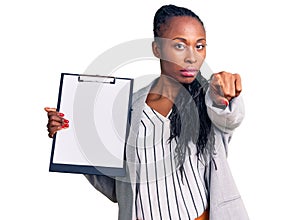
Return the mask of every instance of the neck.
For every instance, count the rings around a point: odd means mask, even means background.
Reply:
[[[174,101],[179,91],[182,86],[179,82],[172,78],[161,74],[161,75],[157,82],[151,90],[150,92],[156,99],[163,98],[167,98],[172,101]]]

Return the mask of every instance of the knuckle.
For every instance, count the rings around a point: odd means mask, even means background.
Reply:
[[[223,71],[219,73],[222,74],[220,75],[226,76],[230,74],[229,72]]]
[[[50,121],[49,123],[49,127],[53,127],[57,125],[58,124],[54,121]]]
[[[49,117],[55,114],[55,112],[51,111],[46,114],[48,114],[48,118]]]
[[[240,74],[236,73],[234,74],[233,74],[236,78],[240,78]]]
[[[224,77],[226,78],[233,79],[234,77],[234,75],[232,73],[228,72],[224,72]]]
[[[231,90],[232,89],[226,89],[222,92],[224,93],[224,97],[234,97],[236,92]]]
[[[236,90],[236,96],[239,96],[241,94],[242,90],[238,90],[237,92]]]
[[[57,117],[56,115],[52,115],[51,117],[50,115],[49,121],[53,122],[54,121],[61,121],[61,118]]]
[[[212,75],[212,79],[215,80],[219,79],[220,77],[220,73],[215,73]]]
[[[53,121],[54,117],[55,116],[51,115],[49,117],[49,121]]]
[[[224,71],[214,74],[215,75],[214,77],[219,80],[223,80],[227,81],[225,80],[230,80],[234,78],[233,74],[229,72]]]
[[[235,80],[237,80],[241,82],[241,78],[240,74],[236,73],[234,75]]]
[[[48,135],[50,138],[54,138],[53,137],[55,133],[56,132],[50,131],[49,131]]]
[[[231,93],[228,91],[223,91],[223,96],[226,97],[231,97]]]

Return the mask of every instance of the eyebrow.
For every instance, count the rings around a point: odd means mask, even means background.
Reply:
[[[173,40],[180,40],[184,42],[188,42],[187,41],[185,38],[177,37],[172,39]],[[201,38],[197,40],[197,42],[205,40],[203,41],[207,41],[206,40],[205,38]]]

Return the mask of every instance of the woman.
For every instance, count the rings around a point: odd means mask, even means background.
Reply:
[[[235,219],[240,220],[249,219],[230,172],[226,158],[228,144],[234,129],[241,123],[244,113],[242,101],[239,95],[242,89],[240,75],[223,72],[212,75],[210,84],[203,78],[199,70],[206,56],[206,35],[203,23],[198,16],[188,9],[171,5],[167,5],[160,8],[156,13],[154,19],[154,35],[155,39],[152,45],[154,55],[160,59],[161,76],[148,86],[135,93],[133,99],[131,126],[126,148],[127,177],[121,178],[113,178],[104,176],[86,175],[91,184],[110,199],[119,204],[119,219],[197,219],[206,220]],[[64,119],[62,114],[51,108],[45,108],[49,118],[48,129],[50,138],[58,131],[68,127],[68,120]]]

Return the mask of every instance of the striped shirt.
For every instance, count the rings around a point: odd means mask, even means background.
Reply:
[[[199,160],[196,154],[196,146],[190,143],[191,154],[187,156],[183,165],[184,169],[182,176],[178,167],[176,167],[174,158],[175,156],[176,138],[169,142],[170,132],[170,121],[168,117],[171,112],[165,117],[154,110],[147,105],[145,105],[139,128],[138,137],[136,141],[136,163],[138,164],[137,176],[140,182],[136,184],[136,213],[137,219],[148,220],[157,220],[161,219],[166,220],[175,220],[179,219],[183,220],[190,219],[194,219],[202,214],[208,205],[208,193],[204,181],[204,166],[201,160]]]

